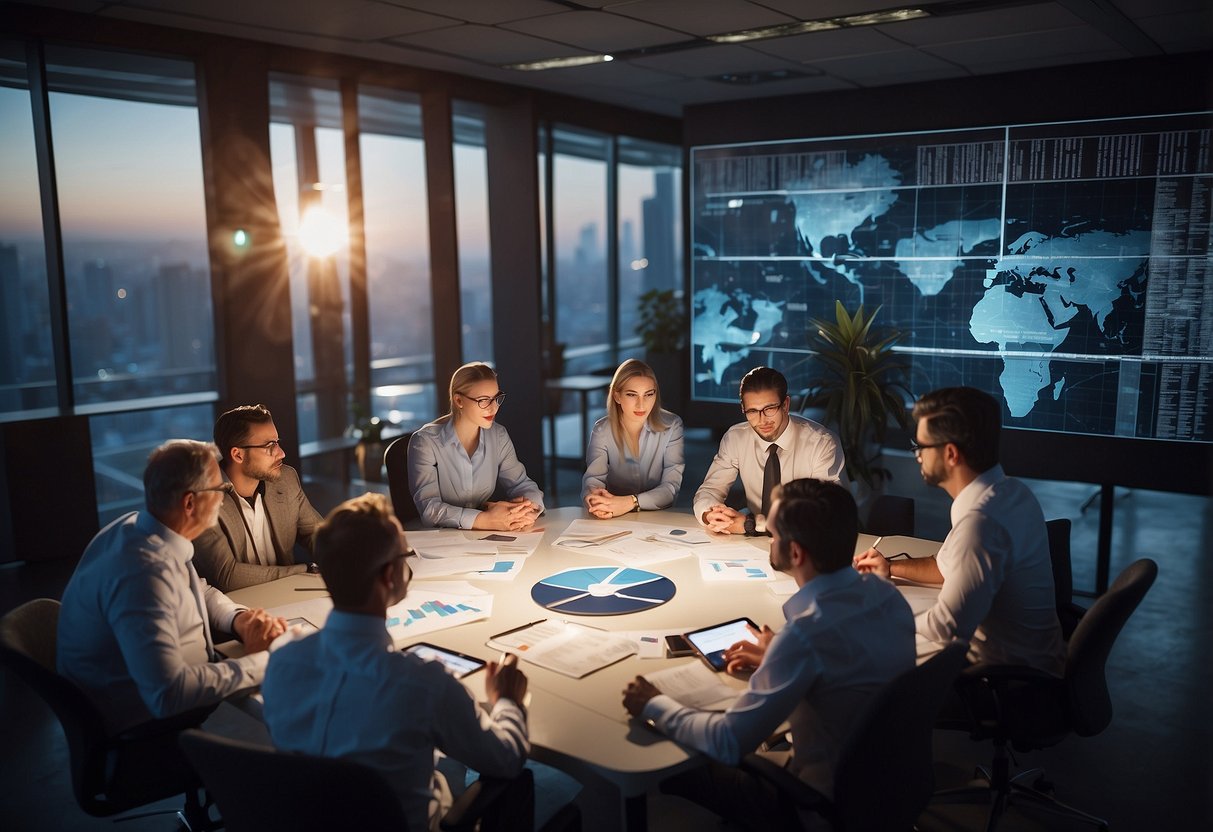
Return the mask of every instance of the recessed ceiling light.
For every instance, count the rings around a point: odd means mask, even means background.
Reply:
[[[601,54],[547,59],[531,62],[526,62],[506,65],[502,68],[524,71],[533,71],[581,66],[614,61],[613,55],[607,54]]]
[[[930,16],[930,12],[921,8],[900,8],[869,13],[813,20],[801,21],[774,26],[706,36],[707,40],[718,43],[739,43],[785,37],[812,32],[898,22]]]

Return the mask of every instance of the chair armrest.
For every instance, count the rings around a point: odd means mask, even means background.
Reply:
[[[831,801],[815,789],[778,764],[760,754],[752,753],[742,757],[739,766],[742,770],[761,778],[771,783],[798,808],[813,810],[828,816],[833,807]]]
[[[137,742],[175,733],[201,725],[215,709],[215,704],[190,710],[161,719],[149,720],[126,729],[113,738],[121,743]]]

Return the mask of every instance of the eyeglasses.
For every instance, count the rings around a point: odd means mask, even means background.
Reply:
[[[947,441],[935,443],[929,443],[919,444],[916,440],[911,440],[910,448],[915,457],[920,456],[923,450],[934,448],[939,448],[949,444]]]
[[[238,448],[247,450],[254,449],[260,449],[265,450],[268,454],[272,454],[277,450],[281,448],[281,440],[271,440],[265,443],[257,445],[237,445]]]
[[[742,412],[749,421],[755,421],[760,418],[769,419],[773,417],[783,409],[783,402],[768,405],[758,409],[756,408],[746,409]]]
[[[500,392],[495,396],[491,397],[487,396],[471,399],[469,400],[474,402],[482,409],[488,409],[490,405],[495,404],[499,407],[504,403],[506,396],[506,392]]]
[[[218,492],[229,493],[233,491],[234,487],[232,483],[228,482],[224,482],[215,487],[194,489],[189,493],[195,493]]]

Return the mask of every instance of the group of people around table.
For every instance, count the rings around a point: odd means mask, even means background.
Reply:
[[[214,444],[174,439],[152,452],[144,474],[146,509],[117,518],[94,537],[64,592],[58,635],[58,670],[92,697],[113,734],[149,720],[216,705],[231,695],[262,685],[269,736],[280,749],[356,759],[381,772],[398,794],[412,829],[434,828],[455,797],[436,762],[444,753],[488,776],[510,778],[520,773],[529,751],[524,675],[512,656],[486,667],[487,709],[439,665],[393,649],[384,625],[386,610],[405,596],[411,576],[406,535],[383,495],[368,494],[340,505],[323,520],[306,498],[268,409],[256,404],[227,411],[215,423]],[[727,431],[693,500],[695,518],[710,532],[770,537],[770,565],[794,578],[798,589],[783,606],[785,622],[727,651],[728,672],[748,676],[748,688],[727,712],[682,707],[639,676],[622,692],[625,710],[712,760],[662,785],[748,826],[789,829],[808,822],[735,764],[785,721],[791,726],[787,769],[826,796],[832,795],[834,763],[855,716],[878,688],[954,640],[968,642],[970,661],[1028,665],[1059,676],[1064,658],[1042,509],[1025,485],[1005,475],[997,460],[1002,406],[972,387],[929,392],[914,405],[915,451],[924,480],[952,497],[951,530],[933,558],[891,561],[874,547],[855,556],[859,522],[838,440],[829,429],[791,412],[786,379],[774,369],[759,366],[743,377],[738,394],[744,420]],[[544,496],[519,459],[499,415],[506,396],[488,364],[459,367],[449,383],[450,412],[411,435],[407,482],[425,526],[521,532],[532,528],[545,509]],[[662,407],[658,381],[647,364],[629,359],[616,370],[607,395],[607,412],[589,435],[581,497],[587,514],[602,519],[674,505],[684,472],[683,421]],[[306,571],[319,571],[335,605],[322,631],[305,636],[274,615],[234,603],[223,592]],[[937,602],[915,618],[890,576],[942,585]],[[243,641],[243,657],[223,659],[213,646],[223,633]],[[745,505],[728,506],[729,490],[740,477]]]

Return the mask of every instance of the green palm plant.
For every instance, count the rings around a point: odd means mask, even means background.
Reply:
[[[872,325],[880,307],[867,316],[861,304],[852,317],[840,301],[835,301],[836,322],[812,319],[809,341],[815,352],[815,364],[820,374],[810,382],[804,405],[824,408],[826,423],[837,429],[850,478],[873,488],[892,475],[888,469],[879,465],[880,449],[886,438],[890,417],[903,428],[910,428],[910,419],[905,403],[913,397],[903,381],[910,366],[892,350],[904,335],[898,330],[873,330]],[[873,446],[877,453],[869,455]]]

